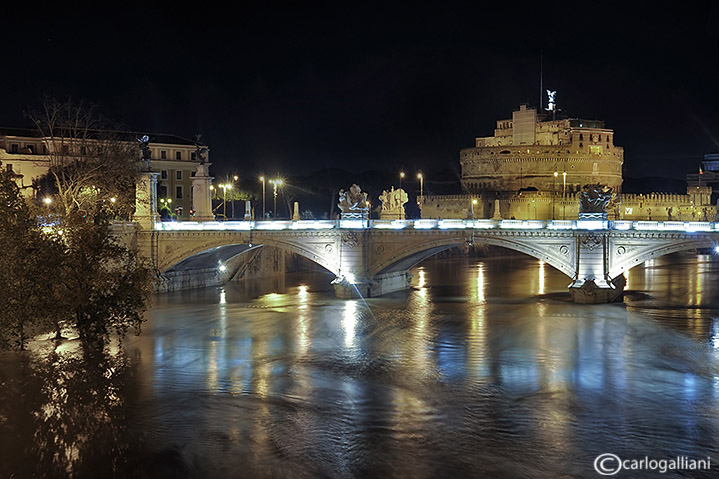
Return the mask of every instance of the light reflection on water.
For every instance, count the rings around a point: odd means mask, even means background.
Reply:
[[[285,278],[159,296],[143,335],[126,341],[127,358],[115,370],[123,380],[109,383],[103,376],[62,374],[65,389],[75,392],[80,402],[59,406],[57,394],[41,395],[36,403],[17,400],[19,378],[44,378],[45,369],[17,369],[14,358],[4,357],[0,409],[1,445],[19,457],[32,451],[37,437],[11,417],[30,417],[33,410],[52,410],[71,434],[84,439],[42,446],[70,454],[60,469],[91,477],[88,458],[107,445],[124,454],[112,466],[136,477],[190,477],[232,475],[251,477],[435,477],[447,475],[499,477],[593,477],[592,461],[599,453],[612,452],[628,457],[710,456],[718,463],[719,423],[719,265],[711,256],[675,256],[658,259],[629,271],[625,305],[572,305],[565,289],[570,279],[542,262],[525,257],[430,261],[414,270],[415,290],[367,300],[334,300],[323,275],[289,275]],[[109,434],[78,420],[95,413],[120,426]],[[113,391],[110,404],[91,400],[79,391]],[[9,474],[8,465],[0,465],[0,476]]]

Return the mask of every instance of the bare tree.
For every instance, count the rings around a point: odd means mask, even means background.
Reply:
[[[60,102],[52,98],[47,98],[41,108],[29,111],[27,115],[34,123],[46,147],[49,166],[48,176],[56,193],[56,206],[65,217],[75,210],[93,216],[100,212],[110,209],[118,216],[129,217],[134,206],[134,189],[139,169],[137,145],[133,138],[128,138],[128,133],[122,133],[107,120],[99,115],[95,106],[81,102],[68,101]]]

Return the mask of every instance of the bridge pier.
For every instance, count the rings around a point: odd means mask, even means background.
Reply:
[[[410,289],[410,284],[412,276],[408,271],[401,271],[376,275],[368,280],[360,280],[354,279],[351,283],[347,277],[338,277],[333,282],[336,297],[346,299],[360,297],[376,297],[395,292]]]
[[[596,282],[591,279],[581,281],[576,279],[569,287],[569,289],[573,302],[583,304],[598,304],[609,303],[621,300],[626,282],[625,276],[621,275],[611,281],[600,281]]]

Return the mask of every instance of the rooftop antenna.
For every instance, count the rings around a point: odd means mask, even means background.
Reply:
[[[539,100],[540,98],[539,107],[539,111],[543,110],[543,93],[544,95],[543,86],[543,55],[540,54],[540,91]]]

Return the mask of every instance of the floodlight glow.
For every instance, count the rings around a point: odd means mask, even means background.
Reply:
[[[719,246],[715,246],[714,251],[715,249],[715,253],[719,254]]]
[[[580,229],[591,230],[606,229],[606,220],[577,220],[577,228]]]
[[[687,222],[684,226],[684,230],[688,232],[711,231],[711,224],[707,222]]]
[[[222,264],[220,264],[218,268],[220,272],[225,272],[227,268],[226,269],[226,265]]]
[[[467,226],[464,220],[440,220],[438,226],[441,229],[465,229]]]
[[[360,219],[361,220],[340,220],[340,228],[351,229],[363,229],[365,226],[365,221]]]
[[[496,221],[492,220],[488,220],[484,219],[485,220],[475,220],[473,225],[469,225],[472,226],[477,229],[492,229],[496,227],[497,225]]]
[[[403,229],[408,225],[401,220],[393,220],[389,222],[381,222],[375,221],[373,224],[373,228],[380,229]]]
[[[416,220],[413,225],[414,229],[431,229],[436,227],[437,225],[437,221],[435,220]]]
[[[354,284],[355,282],[355,276],[351,273],[346,273],[344,276],[346,281],[350,284]]]

